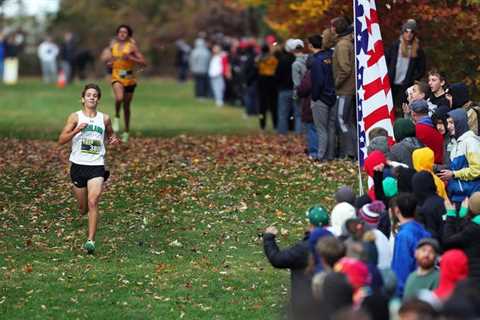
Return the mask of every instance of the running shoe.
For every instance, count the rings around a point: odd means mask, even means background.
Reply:
[[[116,117],[114,117],[112,124],[112,128],[115,133],[119,132],[120,126],[120,118]]]
[[[83,247],[87,252],[89,254],[93,254],[95,251],[95,242],[91,240],[87,240],[84,245]]]
[[[123,132],[125,133],[122,133],[121,139],[123,143],[127,143],[129,138],[129,136],[128,132]]]

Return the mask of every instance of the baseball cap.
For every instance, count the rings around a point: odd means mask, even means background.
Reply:
[[[432,238],[422,238],[417,244],[416,249],[418,249],[423,246],[425,245],[429,245],[433,247],[436,252],[439,253],[440,249],[440,247],[439,243],[436,239]]]
[[[412,102],[410,105],[411,110],[416,113],[428,113],[429,109],[427,101],[423,100],[425,99],[420,99]]]
[[[294,50],[299,49],[304,47],[304,44],[302,40],[298,39],[288,39],[285,44],[285,50],[288,52],[293,52]]]

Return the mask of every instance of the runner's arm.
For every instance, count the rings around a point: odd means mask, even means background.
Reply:
[[[110,43],[109,46],[105,47],[102,52],[100,57],[101,61],[107,65],[107,66],[111,67],[111,66],[113,62],[112,47],[112,43]]]
[[[75,113],[71,113],[73,114],[70,114],[67,120],[66,124],[61,133],[59,137],[58,142],[61,146],[62,145],[72,140],[73,137],[87,126],[87,123],[84,123],[78,124],[78,115]]]
[[[104,121],[106,136],[106,140],[107,140],[109,144],[118,144],[120,141],[114,132],[112,126],[110,117],[108,115],[104,114]]]
[[[129,55],[129,59],[142,66],[145,67],[146,65],[145,59],[142,53],[141,53],[136,45],[134,45],[132,50]]]

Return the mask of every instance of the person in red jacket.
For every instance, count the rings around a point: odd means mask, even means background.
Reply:
[[[428,115],[428,102],[422,99],[420,100],[416,100],[411,103],[410,107],[412,111],[412,117],[415,123],[416,137],[423,144],[433,150],[434,154],[434,160],[435,164],[443,164],[443,154],[444,152],[443,137],[438,131],[434,125],[431,119]]]

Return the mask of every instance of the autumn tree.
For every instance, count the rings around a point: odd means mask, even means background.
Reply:
[[[464,81],[475,89],[480,86],[480,0],[415,0],[380,0],[376,2],[383,38],[387,47],[399,36],[401,25],[408,18],[415,18],[419,26],[419,36],[427,54],[429,67],[435,67],[444,71],[451,82]],[[269,26],[285,38],[290,37],[304,37],[309,34],[321,32],[324,28],[329,26],[331,18],[342,15],[353,19],[352,0],[235,0],[245,6],[263,6],[267,13],[264,19]]]
[[[154,73],[163,72],[173,65],[175,39],[183,38],[191,43],[201,30],[210,33],[221,32],[228,35],[241,36],[246,34],[255,35],[259,32],[258,21],[263,21],[258,15],[258,9],[253,7],[248,8],[234,5],[231,1],[219,0],[180,0],[176,1],[164,0],[126,0],[122,1],[106,0],[86,0],[82,1],[70,0],[62,0],[60,10],[56,19],[50,28],[52,32],[57,34],[63,30],[71,30],[79,37],[81,45],[91,49],[97,56],[114,35],[116,26],[123,23],[131,25],[134,30],[134,36],[149,61],[148,73]]]

